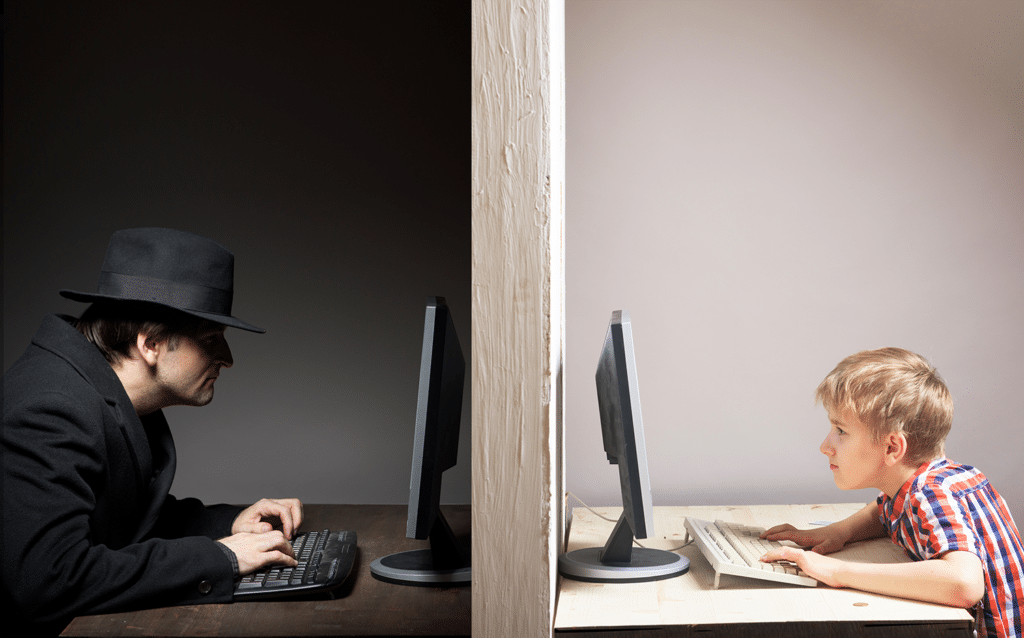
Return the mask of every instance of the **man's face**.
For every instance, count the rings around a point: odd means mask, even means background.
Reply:
[[[848,409],[839,413],[831,412],[829,416],[831,425],[829,433],[820,446],[820,451],[828,457],[836,485],[841,489],[848,490],[877,487],[885,467],[884,461],[887,448],[885,442],[876,442],[868,427],[859,420],[853,411]]]
[[[215,383],[221,368],[233,366],[233,359],[224,335],[225,326],[204,321],[194,335],[181,335],[173,348],[167,341],[161,344],[161,358],[155,369],[155,380],[163,396],[165,405],[183,405],[200,406],[207,405],[213,399]]]

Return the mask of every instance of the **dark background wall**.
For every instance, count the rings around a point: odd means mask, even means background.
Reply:
[[[58,289],[93,290],[110,232],[124,227],[165,226],[203,234],[223,243],[236,254],[235,315],[269,330],[265,335],[228,331],[236,365],[222,375],[213,404],[201,409],[177,407],[166,410],[179,449],[176,495],[243,503],[265,496],[297,496],[309,502],[406,502],[424,306],[427,295],[447,296],[468,361],[470,308],[470,19],[469,2],[294,2],[57,3],[5,2],[4,31],[4,370],[12,365],[46,312],[79,314],[84,306],[58,297]],[[459,465],[446,475],[445,502],[469,502],[469,424],[467,395]]]

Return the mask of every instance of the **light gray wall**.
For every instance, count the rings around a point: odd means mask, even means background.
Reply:
[[[94,290],[108,237],[117,228],[154,225],[193,231],[219,240],[236,254],[235,315],[268,329],[265,335],[228,331],[236,365],[222,374],[214,403],[204,408],[171,407],[166,412],[176,439],[179,459],[174,494],[244,504],[265,496],[297,496],[308,502],[404,503],[407,499],[425,301],[428,295],[446,295],[469,363],[470,307],[469,4],[375,3],[147,3],[143,4],[7,2],[5,19],[4,370],[20,355],[45,312],[80,313],[84,306],[58,297],[58,289]],[[445,502],[470,502],[468,382],[458,465],[445,478]]]
[[[617,474],[601,451],[593,375],[610,312],[623,307],[632,315],[654,504],[867,502],[875,491],[839,492],[818,447],[828,428],[824,410],[813,402],[814,388],[841,358],[859,350],[894,345],[916,350],[936,365],[954,394],[956,415],[946,454],[983,470],[1008,502],[1018,522],[1024,518],[1022,364],[1024,360],[1024,102],[1020,67],[1024,56],[1024,4],[1016,2],[567,1],[567,366],[566,437],[568,489],[588,503],[618,504]]]

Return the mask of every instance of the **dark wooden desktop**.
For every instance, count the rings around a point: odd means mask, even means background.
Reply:
[[[374,559],[394,552],[425,547],[427,542],[406,539],[406,505],[305,505],[303,529],[352,529],[358,533],[359,556],[349,579],[335,600],[297,600],[174,607],[104,615],[77,617],[64,631],[61,636],[274,636],[469,636],[471,631],[471,592],[469,587],[449,588],[408,587],[380,582],[372,577],[369,568]],[[471,523],[469,505],[442,506],[446,517],[457,536],[468,548]]]

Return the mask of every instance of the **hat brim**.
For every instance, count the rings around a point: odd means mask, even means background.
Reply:
[[[127,299],[123,297],[93,293],[87,293],[69,290],[60,290],[59,294],[63,297],[75,301],[89,303],[104,300],[150,304],[167,308],[223,325],[261,334],[266,332],[266,330],[231,316],[207,312],[190,310],[150,300]]]

